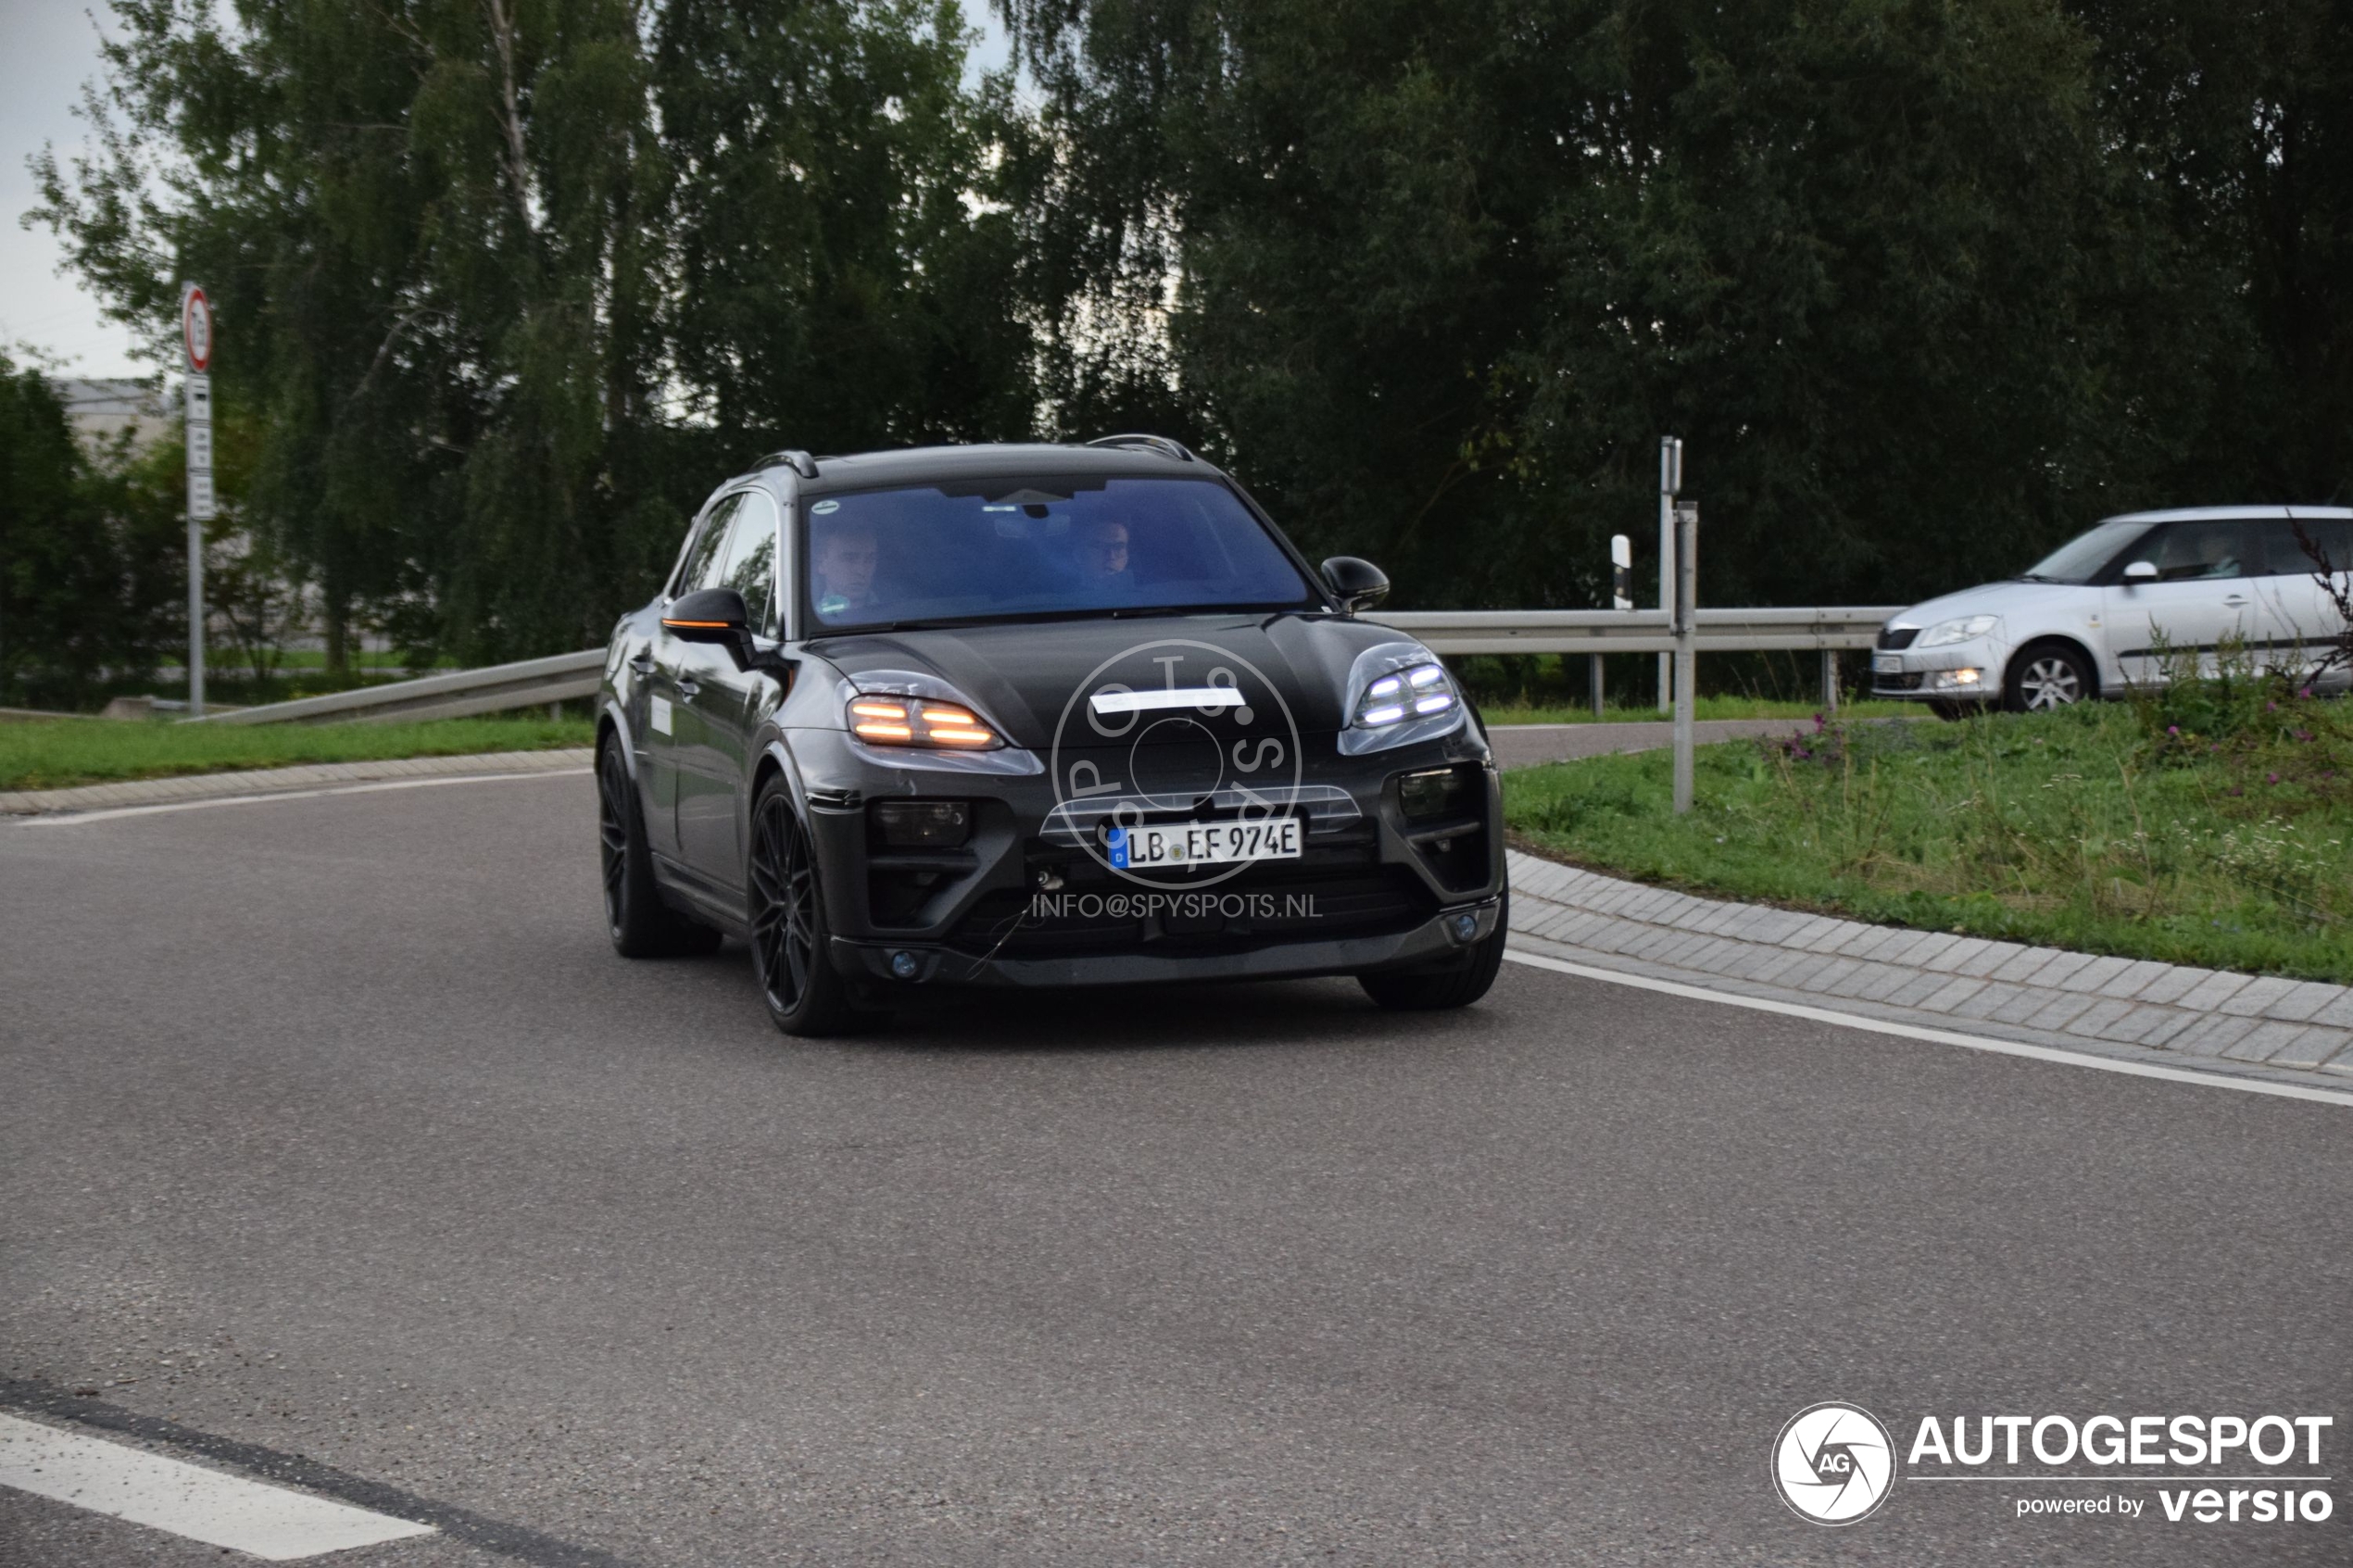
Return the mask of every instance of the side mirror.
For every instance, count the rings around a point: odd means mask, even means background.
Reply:
[[[1327,559],[1322,563],[1321,571],[1325,581],[1345,613],[1352,615],[1377,605],[1388,596],[1390,582],[1379,569],[1358,558],[1340,557]]]
[[[2158,577],[2158,571],[2153,563],[2145,560],[2136,560],[2124,567],[2122,573],[2123,580],[2128,583],[2156,582]]]
[[[748,668],[752,652],[748,625],[748,610],[740,591],[728,587],[713,587],[688,593],[673,601],[661,618],[663,630],[684,642],[721,645],[727,647],[739,669]]]

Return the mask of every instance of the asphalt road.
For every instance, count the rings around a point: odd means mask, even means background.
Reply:
[[[766,1025],[740,948],[703,961],[628,964],[610,954],[597,919],[589,781],[560,776],[0,830],[0,1365],[8,1389],[99,1387],[110,1407],[331,1465],[510,1529],[365,1547],[334,1560],[362,1568],[558,1561],[572,1547],[630,1563],[2344,1563],[2349,1524],[2241,1525],[2012,1517],[2020,1486],[1902,1482],[1876,1517],[1844,1530],[1798,1521],[1768,1482],[1773,1436],[1802,1406],[1845,1399],[1907,1434],[1923,1413],[2334,1412],[2335,1464],[2352,1441],[2353,1171],[2344,1110],[1915,1043],[1509,966],[1488,1003],[1451,1017],[1384,1015],[1344,981],[975,1004],[846,1044],[793,1044]],[[222,1562],[216,1549],[0,1490],[0,1562],[48,1564]]]

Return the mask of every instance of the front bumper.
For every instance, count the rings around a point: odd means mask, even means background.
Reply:
[[[1499,782],[1486,743],[1469,727],[1437,741],[1365,757],[1312,756],[1304,778],[1319,797],[1306,817],[1300,859],[1257,863],[1239,872],[1142,882],[1114,871],[1083,845],[1045,773],[988,775],[884,766],[824,731],[792,734],[837,968],[867,993],[971,985],[1037,987],[1345,973],[1446,961],[1497,925],[1504,875]],[[923,852],[892,850],[870,840],[869,806],[894,797],[967,801],[972,829],[964,845]],[[1461,767],[1478,785],[1456,814],[1431,822],[1407,820],[1397,794],[1400,775],[1439,766]]]
[[[1871,655],[1871,694],[1879,698],[1966,703],[1996,701],[2000,696],[2004,653],[1986,643],[1947,645],[1931,649],[1876,650]]]
[[[1291,940],[1189,951],[1130,951],[1081,956],[1015,958],[836,938],[832,956],[838,970],[861,981],[867,990],[904,994],[930,985],[1034,988],[1309,977],[1442,964],[1497,930],[1503,919],[1502,898],[1497,896],[1447,908],[1410,930],[1394,934],[1324,940]],[[900,972],[908,959],[914,960],[912,979]]]

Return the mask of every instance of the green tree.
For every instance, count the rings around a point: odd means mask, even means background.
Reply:
[[[87,100],[96,145],[69,167],[44,157],[45,217],[117,314],[164,341],[182,275],[207,282],[220,316],[218,403],[257,412],[263,433],[244,514],[259,537],[318,585],[332,665],[344,662],[354,618],[373,614],[420,654],[441,645],[476,661],[593,643],[668,565],[688,509],[763,444],[863,446],[926,437],[1020,433],[1028,425],[1027,339],[1002,305],[1011,221],[981,192],[991,109],[958,90],[970,37],[952,5],[891,0],[790,6],[622,0],[404,0],[353,7],[315,0],[245,0],[229,26],[200,0],[120,0],[106,83]]]
[[[1378,554],[1420,603],[1593,603],[1607,533],[1651,537],[1657,435],[1689,439],[1689,483],[1704,500],[1703,597],[1717,600],[1907,599],[2016,566],[2103,512],[2132,505],[2326,495],[2347,483],[2348,325],[2348,18],[2331,0],[2246,6],[2063,6],[2057,0],[1773,0],[1730,7],[1671,0],[1480,0],[1440,9],[1391,1],[1005,0],[1057,159],[1033,189],[1041,309],[1139,385],[1157,378],[1192,432],[1220,446],[1313,545]]]
[[[155,493],[147,466],[120,451],[96,463],[77,443],[61,405],[41,371],[0,357],[0,703],[73,708],[86,705],[110,676],[145,675],[161,651],[184,633],[184,575],[178,497]]]
[[[973,38],[952,0],[819,0],[790,6],[680,0],[662,10],[656,34],[656,94],[666,161],[687,195],[674,208],[677,290],[672,315],[678,370],[701,413],[718,428],[770,443],[829,451],[930,440],[993,439],[1027,434],[1032,417],[1027,336],[1005,301],[1013,269],[1013,220],[991,194],[990,145],[1011,119],[1003,83],[967,96],[961,77]]]

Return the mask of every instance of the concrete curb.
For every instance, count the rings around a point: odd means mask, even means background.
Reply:
[[[594,764],[594,751],[588,747],[413,758],[189,775],[41,791],[0,792],[0,815],[32,815],[74,812],[220,797],[331,788],[338,785],[419,777],[442,777],[483,773],[519,773],[568,771]]]
[[[2353,987],[2230,972],[1880,925],[1693,896],[1614,878],[1511,850],[1508,856],[1514,937],[1533,951],[1705,987],[2070,1049],[2133,1055],[2341,1090],[2353,1075]]]

